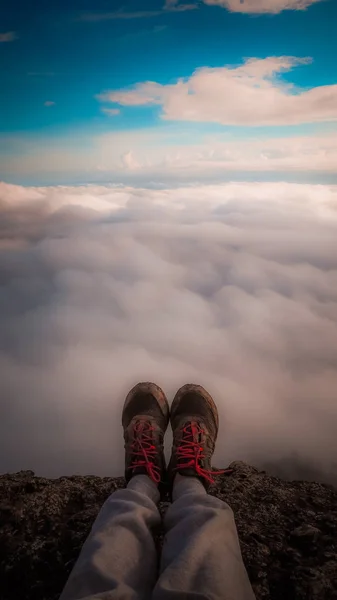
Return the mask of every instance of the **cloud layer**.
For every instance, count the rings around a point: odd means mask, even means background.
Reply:
[[[29,188],[2,184],[0,190],[0,278],[2,291],[0,297],[0,376],[1,382],[0,471],[30,468],[47,475],[78,473],[122,474],[123,450],[120,410],[127,390],[139,380],[152,380],[164,387],[170,398],[184,382],[200,382],[214,395],[220,411],[221,427],[214,464],[223,465],[234,459],[245,459],[261,465],[295,455],[286,471],[298,476],[297,465],[303,463],[319,469],[323,478],[332,480],[336,454],[337,324],[337,187],[283,184],[234,184],[156,190],[104,186]]]
[[[220,123],[224,125],[256,126],[275,125],[283,125],[332,121],[337,120],[337,85],[320,86],[306,90],[297,89],[289,83],[285,83],[276,76],[301,64],[307,64],[310,59],[283,57],[270,57],[263,59],[252,58],[240,67],[200,68],[190,77],[173,84],[164,85],[154,82],[139,83],[129,89],[106,92],[98,96],[99,100],[112,102],[124,106],[158,105],[162,107],[162,119]]]

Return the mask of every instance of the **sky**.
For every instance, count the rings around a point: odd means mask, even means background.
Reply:
[[[337,174],[336,0],[202,0],[134,2],[90,1],[27,2],[15,0],[0,7],[0,60],[2,80],[0,106],[0,473],[30,468],[40,475],[55,477],[74,474],[123,475],[124,465],[121,408],[128,391],[139,381],[152,381],[163,388],[170,402],[178,388],[185,383],[200,383],[214,396],[220,414],[220,430],[213,464],[224,468],[233,460],[243,460],[287,477],[315,479],[337,484]],[[170,450],[170,432],[166,442],[167,458]]]
[[[133,183],[147,185],[149,181],[171,183],[192,181],[257,180],[284,180],[302,182],[334,182],[336,178],[337,146],[336,22],[337,6],[333,0],[172,0],[137,2],[59,0],[53,2],[15,0],[1,5],[0,56],[2,83],[0,94],[0,177],[9,183],[28,185],[95,183]]]

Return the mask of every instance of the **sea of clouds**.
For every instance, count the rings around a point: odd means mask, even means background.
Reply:
[[[1,183],[0,188],[0,472],[34,469],[38,475],[55,476],[71,474],[123,475],[124,457],[121,421],[121,407],[129,388],[139,381],[154,381],[164,389],[170,401],[178,387],[190,381],[205,386],[217,402],[220,416],[220,430],[214,462],[219,468],[238,458],[291,477],[306,476],[337,482],[337,186],[278,183],[234,183],[188,186],[177,189],[151,189],[116,186],[42,187],[27,188]]]

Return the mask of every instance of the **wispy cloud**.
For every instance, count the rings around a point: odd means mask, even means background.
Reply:
[[[16,153],[1,157],[0,177],[50,181],[101,180],[104,172],[104,178],[124,183],[133,180],[135,176],[143,182],[155,181],[169,181],[175,183],[183,181],[223,181],[233,177],[246,178],[248,173],[260,180],[270,176],[275,179],[319,181],[324,172],[324,181],[336,180],[337,150],[337,133],[325,134],[297,135],[286,137],[246,135],[239,138],[225,134],[206,134],[197,139],[181,127],[175,135],[163,125],[153,128],[108,132],[93,137],[89,135],[76,139],[76,131],[57,141],[46,139],[44,143],[33,138],[15,139]],[[0,138],[0,147],[11,147],[11,140],[6,136]]]
[[[44,106],[49,107],[54,106],[55,104],[55,102],[53,101],[45,101],[44,104]]]
[[[156,133],[150,131],[138,132],[117,132],[105,134],[96,140],[100,158],[106,169],[121,174],[124,169],[132,170],[141,168],[142,173],[150,180],[152,176],[166,177],[176,181],[182,178],[201,181],[227,173],[253,172],[257,173],[280,172],[284,173],[301,172],[336,172],[337,156],[337,134],[265,138],[257,138],[229,139],[227,135],[210,135],[198,143],[173,143],[172,139],[159,129]],[[126,153],[131,160],[124,161]]]
[[[141,82],[129,89],[106,92],[98,96],[99,101],[110,101],[125,106],[158,105],[162,107],[162,119],[177,120],[203,122],[212,122],[228,125],[262,126],[296,124],[337,120],[337,85],[326,85],[303,90],[283,81],[279,76],[284,72],[289,71],[295,66],[312,62],[307,58],[300,58],[281,56],[262,59],[251,58],[239,67],[201,68],[197,70],[188,79],[180,79],[174,84],[164,85],[154,82]]]
[[[9,31],[9,32],[0,33],[0,43],[3,43],[15,41],[18,37],[17,33],[13,31]]]
[[[123,20],[147,18],[159,16],[171,12],[183,12],[196,9],[198,8],[197,4],[192,3],[180,4],[175,0],[167,0],[167,1],[163,8],[159,10],[144,10],[129,12],[123,10],[104,12],[91,11],[84,13],[80,16],[80,21],[97,22],[107,20]]]
[[[109,116],[116,116],[120,114],[120,109],[116,108],[110,108],[102,107],[101,110],[103,113]]]
[[[324,1],[325,0],[201,0],[205,4],[211,6],[218,6],[226,9],[232,12],[252,14],[277,14],[285,10],[304,10],[316,3]],[[94,12],[92,11],[84,13],[80,16],[80,20],[93,22],[107,20],[148,18],[162,15],[168,12],[183,12],[198,9],[198,4],[193,2],[179,4],[179,0],[167,0],[161,10],[144,10],[129,12],[123,10],[104,12]]]
[[[152,31],[155,33],[159,33],[165,30],[166,28],[167,30],[167,25],[158,25],[154,26],[154,27]]]
[[[266,13],[276,14],[281,12],[284,10],[304,10],[313,4],[323,0],[202,0],[205,4],[210,5],[219,6],[227,9],[232,12],[249,13],[253,14]]]
[[[186,12],[184,11],[194,10],[198,8],[198,5],[193,3],[185,4],[177,4],[175,1],[174,5],[168,6],[165,7],[165,10],[172,12]]]
[[[85,21],[92,22],[96,22],[108,20],[121,20],[145,18],[157,16],[163,12],[158,10],[159,11],[144,11],[126,12],[122,11],[102,12],[88,12],[81,15],[80,20]]]

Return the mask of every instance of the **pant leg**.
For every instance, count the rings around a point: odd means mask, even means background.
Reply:
[[[156,579],[157,573],[157,554],[151,529],[159,525],[161,520],[156,504],[159,500],[159,493],[156,485],[145,475],[137,475],[131,479],[126,489],[119,490],[113,493],[104,504],[83,547],[59,600],[149,600]]]
[[[186,600],[190,598],[204,600],[251,600],[255,599],[242,558],[236,527],[232,510],[225,502],[208,494],[200,481],[196,478],[176,475],[173,493],[173,503],[168,509],[164,522],[166,532],[162,554],[160,575],[152,595],[152,600]]]

